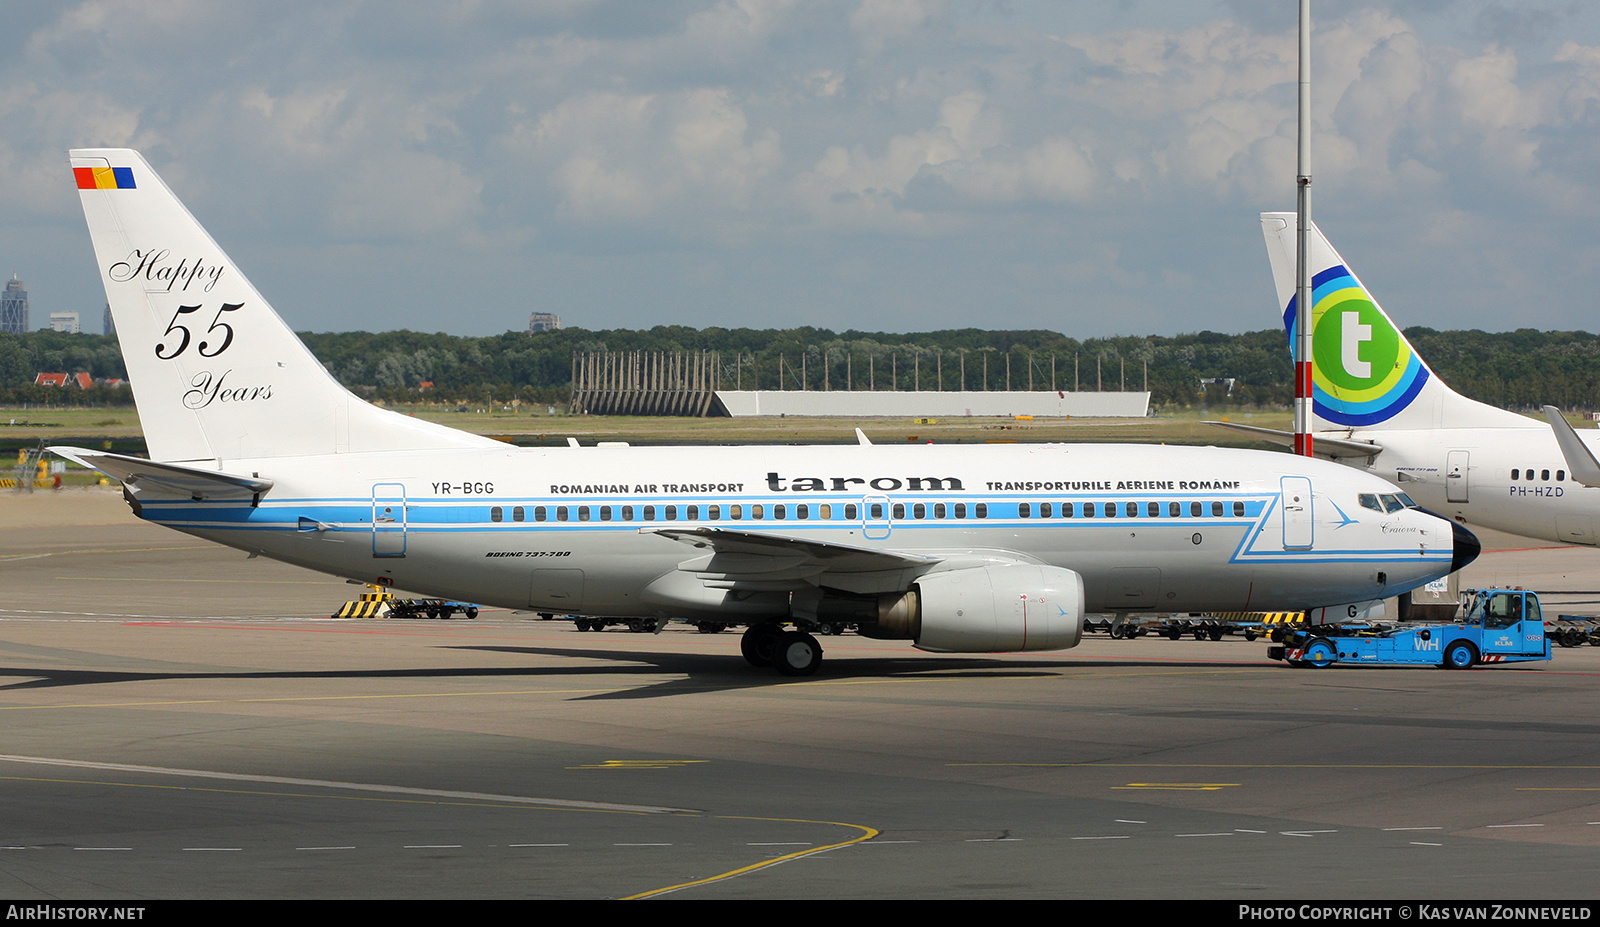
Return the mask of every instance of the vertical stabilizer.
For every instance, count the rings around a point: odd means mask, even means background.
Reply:
[[[1527,426],[1531,422],[1523,416],[1460,396],[1437,378],[1315,225],[1307,239],[1308,264],[1311,271],[1315,428],[1349,430]],[[1283,323],[1293,344],[1297,300],[1295,290],[1296,216],[1293,212],[1263,213],[1261,219]]]
[[[350,452],[496,446],[494,441],[379,409],[352,395],[333,379],[137,152],[125,149],[77,149],[69,153],[99,268],[152,458],[167,461],[198,461],[319,455]]]

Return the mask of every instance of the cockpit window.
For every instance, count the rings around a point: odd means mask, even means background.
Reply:
[[[1408,494],[1402,492],[1397,494],[1396,498],[1407,508],[1418,508],[1418,506]]]
[[[1406,507],[1404,505],[1396,495],[1390,494],[1383,494],[1380,498],[1384,505],[1386,513],[1394,513]]]
[[[1358,495],[1358,501],[1361,507],[1379,512],[1383,512],[1383,508],[1379,501],[1378,496],[1372,493],[1362,493]]]

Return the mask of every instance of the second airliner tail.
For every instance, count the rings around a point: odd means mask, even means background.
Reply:
[[[1312,276],[1312,305],[1315,430],[1371,430],[1526,426],[1532,423],[1520,415],[1463,397],[1437,378],[1323,234],[1313,224],[1307,241],[1308,261]],[[1262,213],[1261,220],[1284,325],[1293,345],[1296,311],[1296,213]]]

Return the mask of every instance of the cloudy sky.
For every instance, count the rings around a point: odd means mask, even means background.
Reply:
[[[0,270],[26,282],[36,327],[54,310],[79,309],[95,331],[103,300],[64,150],[78,145],[138,147],[290,324],[307,331],[410,329],[480,335],[525,327],[529,311],[555,311],[571,326],[598,328],[669,324],[913,331],[957,327],[1057,329],[1071,336],[1256,330],[1273,325],[1273,296],[1257,213],[1293,207],[1297,6],[1289,0],[432,0],[273,2],[178,0],[7,3],[0,15]],[[1452,328],[1600,329],[1593,302],[1600,276],[1600,5],[1584,0],[1319,0],[1314,4],[1315,216],[1400,324]]]

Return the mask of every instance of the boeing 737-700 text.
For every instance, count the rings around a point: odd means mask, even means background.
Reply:
[[[1368,602],[1405,591],[1459,567],[1479,550],[1471,533],[1409,506],[1391,483],[1332,464],[1260,451],[1133,445],[632,448],[599,447],[520,448],[373,407],[336,383],[136,151],[94,149],[69,153],[152,460],[68,447],[55,452],[118,478],[139,517],[233,547],[358,581],[502,607],[587,615],[709,620],[746,625],[743,652],[750,662],[797,676],[816,671],[822,650],[810,632],[819,621],[855,621],[864,633],[942,652],[1048,651],[1077,644],[1086,611],[1232,609],[1297,610]]]

